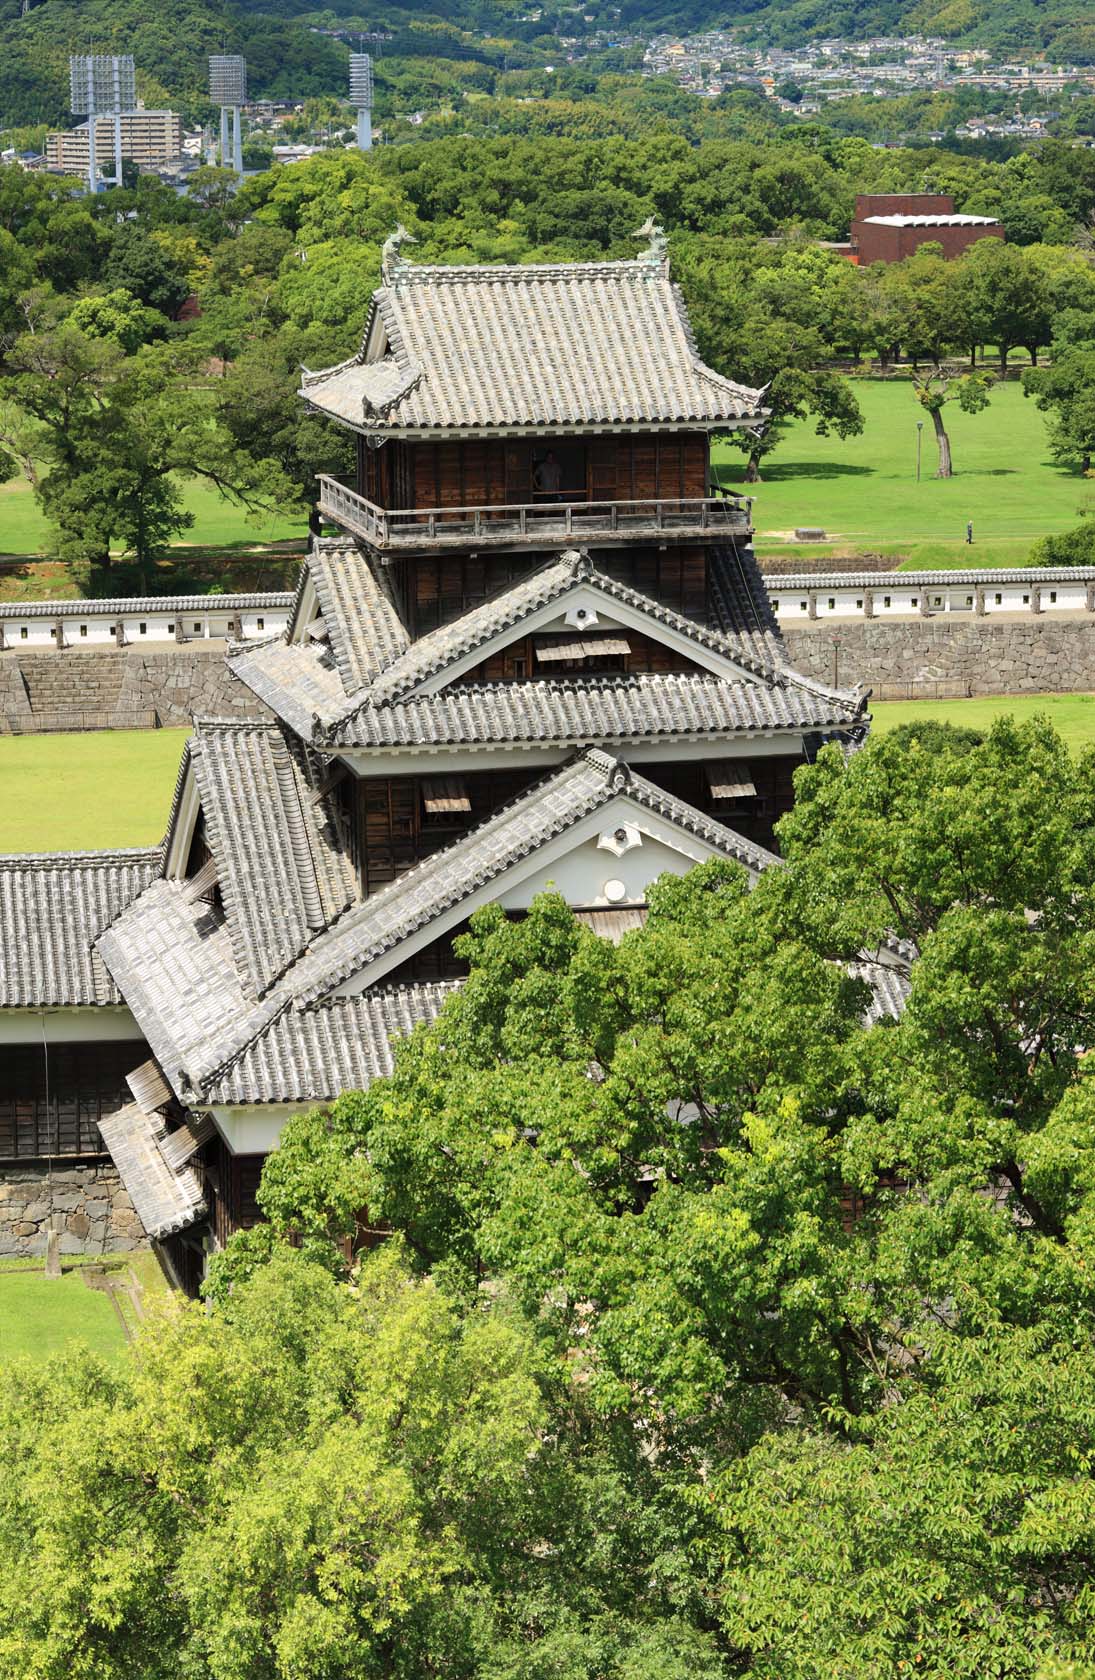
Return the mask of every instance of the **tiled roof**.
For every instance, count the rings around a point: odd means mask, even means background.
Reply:
[[[230,931],[206,905],[188,901],[185,882],[157,879],[101,936],[97,948],[133,1013],[154,1056],[179,1099],[189,1103],[210,1073],[273,1019],[285,1002],[280,987],[259,1004],[246,994],[235,965]]]
[[[294,995],[305,1004],[326,995],[358,971],[502,875],[514,865],[622,793],[759,873],[776,860],[774,855],[672,796],[597,749],[587,749],[458,841],[415,866],[349,912],[298,964],[292,979]]]
[[[236,613],[242,610],[289,608],[294,598],[291,592],[266,592],[249,594],[97,598],[0,603],[0,619],[103,617],[134,616],[147,612],[195,612]]]
[[[338,367],[305,376],[301,395],[322,412],[370,432],[690,423],[706,426],[756,420],[762,413],[762,393],[720,376],[700,361],[680,294],[671,282],[666,261],[637,261],[484,267],[393,265],[386,283],[374,295],[361,353]]]
[[[590,748],[550,775],[484,824],[370,896],[319,935],[258,1002],[246,992],[235,963],[231,932],[204,904],[189,901],[185,882],[157,879],[117,920],[98,942],[102,957],[125,997],[159,1065],[182,1102],[201,1102],[251,1046],[268,1034],[266,1052],[259,1048],[239,1078],[273,1078],[271,1056],[288,1055],[293,1044],[314,1046],[292,1052],[304,1058],[292,1079],[302,1079],[323,1047],[323,1028],[296,1028],[292,1018],[323,999],[361,968],[501,876],[512,866],[620,794],[758,873],[775,861],[773,855],[638,776],[604,753]]]
[[[307,562],[323,580],[324,619],[331,647],[279,639],[233,651],[229,667],[297,733],[319,745],[398,747],[523,743],[576,745],[596,739],[611,745],[681,731],[710,736],[748,729],[841,727],[861,716],[866,697],[858,691],[835,690],[790,668],[754,558],[725,545],[712,550],[709,578],[713,626],[683,615],[594,568],[587,557],[573,551],[553,558],[467,613],[410,643],[369,560],[350,544],[327,544]],[[414,688],[583,583],[649,620],[651,636],[662,626],[756,675],[754,684],[691,676],[574,677],[448,688],[432,696],[415,695]],[[359,649],[355,679],[348,656],[337,652],[343,643]]]
[[[597,677],[456,686],[437,695],[415,698],[390,706],[366,707],[319,739],[328,747],[428,747],[500,744],[573,745],[596,741],[619,744],[677,736],[715,739],[750,731],[848,726],[858,714],[854,702],[817,693],[807,687],[751,682],[729,683],[712,676],[656,673],[604,678]],[[251,686],[278,711],[276,692]]]
[[[304,749],[275,724],[199,722],[189,747],[237,963],[250,989],[260,996],[311,940],[351,902],[355,890],[354,871],[341,841],[330,800],[315,801],[313,781]]]
[[[158,848],[92,853],[15,855],[0,857],[0,1007],[33,1007],[117,1004],[123,1000],[92,946],[97,935],[146,888],[158,871],[161,855]]]
[[[209,1103],[226,1104],[332,1100],[342,1091],[366,1088],[373,1080],[392,1072],[396,1039],[408,1036],[418,1023],[433,1021],[461,982],[454,981],[375,990],[354,998],[336,999],[313,1009],[289,1008],[207,1083],[204,1094]]]
[[[198,1174],[187,1165],[173,1166],[165,1156],[160,1145],[166,1140],[166,1129],[161,1116],[147,1113],[134,1102],[99,1121],[100,1133],[146,1231],[151,1238],[161,1238],[193,1224],[206,1210]]]
[[[364,551],[349,541],[316,543],[307,561],[330,639],[332,653],[346,693],[351,694],[369,684],[405,652],[411,640],[391,597],[389,582]]]
[[[454,620],[420,637],[369,686],[368,701],[375,703],[402,700],[429,677],[476,650],[543,607],[563,600],[582,585],[613,601],[629,606],[655,625],[661,625],[714,652],[760,673],[771,669],[770,663],[760,666],[751,650],[744,650],[723,633],[691,619],[596,569],[585,553],[569,550]]]
[[[897,572],[850,572],[773,574],[765,579],[767,589],[774,592],[844,588],[866,589],[919,588],[948,585],[956,588],[974,586],[997,589],[1006,584],[1038,584],[1050,586],[1065,582],[1095,582],[1095,567],[1070,567],[1047,569],[1027,568],[974,569],[930,571],[913,570]]]

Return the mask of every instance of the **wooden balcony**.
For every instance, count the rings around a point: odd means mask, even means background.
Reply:
[[[541,501],[529,504],[390,510],[377,506],[334,478],[319,476],[319,508],[322,517],[363,540],[382,553],[429,552],[446,549],[535,549],[576,545],[599,547],[639,543],[691,542],[747,535],[751,529],[751,499],[722,495],[690,499],[648,499],[624,501]]]

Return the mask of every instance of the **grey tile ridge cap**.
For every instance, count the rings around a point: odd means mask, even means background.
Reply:
[[[412,911],[398,928],[393,927],[327,966],[320,980],[306,981],[294,990],[292,969],[284,979],[299,1004],[307,1007],[342,984],[361,967],[396,946],[439,915],[471,896],[481,886],[488,884],[522,858],[539,848],[550,835],[564,832],[607,801],[618,791],[617,776],[620,762],[597,747],[583,747],[498,810],[482,824],[426,858],[350,909],[363,923],[373,913],[412,893],[422,880],[441,873],[458,856],[472,852],[505,826],[520,807],[534,808],[547,788],[577,780],[584,765],[590,767],[599,778],[565,815],[553,810],[536,832],[496,853],[489,866],[466,876],[443,892],[433,905]],[[319,963],[322,941],[337,932],[333,925],[303,954],[299,964]],[[337,931],[344,932],[348,913]]]
[[[668,281],[670,271],[668,257],[653,262],[647,254],[620,259],[504,264],[476,263],[468,264],[419,263],[403,258],[389,268],[384,282],[373,296],[379,307],[394,292],[410,286],[443,284],[462,285],[485,283],[516,284],[551,279],[564,281],[608,278],[614,280],[647,284],[652,280]]]
[[[17,619],[21,617],[75,617],[130,616],[144,612],[230,611],[242,607],[278,607],[290,605],[293,598],[292,590],[233,594],[144,597],[105,597],[85,599],[12,602],[0,602],[0,619]]]
[[[287,642],[287,631],[283,629],[258,637],[249,637],[241,639],[228,638],[225,652],[225,662],[229,667],[231,674],[235,675],[230,662],[241,653]]]
[[[760,409],[761,399],[769,387],[752,388],[718,373],[702,360],[680,285],[670,281],[670,294],[675,316],[682,329],[694,371],[700,377],[712,383],[716,388],[744,401],[750,401],[760,415],[770,411]]]
[[[214,1066],[202,1070],[192,1083],[187,1082],[189,1094],[184,1100],[201,1105],[207,1091],[221,1081],[264,1034],[270,1030],[292,1005],[294,999],[287,993],[275,998],[268,992],[264,1003],[258,1004],[246,1018],[244,1035]],[[178,1069],[180,1079],[185,1079],[185,1070]]]
[[[780,663],[779,672],[785,686],[797,687],[819,698],[832,701],[835,705],[850,713],[849,721],[855,721],[864,714],[871,692],[868,686],[857,684],[851,689],[835,688],[795,668],[788,663]]]
[[[161,861],[160,872],[161,876],[166,867],[167,859],[179,815],[188,772],[192,761],[199,719],[192,718],[193,729],[183,745],[163,838],[160,843]]]
[[[345,688],[349,688],[352,658],[348,647],[336,645],[336,625],[339,641],[344,644],[352,643],[354,632],[343,625],[338,605],[333,594],[331,575],[327,565],[319,565],[311,574],[323,618],[328,627],[328,641],[334,663]],[[352,542],[343,541],[321,551],[324,558],[329,555],[337,563],[352,554],[362,561],[375,590],[390,610],[404,637],[405,646],[388,664],[394,663],[413,645],[385,568],[377,566],[371,551]],[[381,663],[380,672],[388,668]]]
[[[917,570],[886,572],[761,573],[766,591],[848,588],[879,589],[936,587],[993,586],[1020,583],[1052,585],[1058,582],[1095,582],[1095,566],[1073,567],[974,568],[947,571]]]
[[[147,862],[152,865],[162,859],[163,841],[153,846],[79,851],[65,851],[26,853],[0,853],[0,873],[41,872],[65,867],[87,869],[117,867]]]

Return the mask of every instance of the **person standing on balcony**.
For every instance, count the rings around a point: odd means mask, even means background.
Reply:
[[[553,451],[549,449],[544,458],[536,467],[533,474],[534,490],[548,501],[561,502],[562,469]]]

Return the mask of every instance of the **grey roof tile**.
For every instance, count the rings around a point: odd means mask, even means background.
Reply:
[[[19,602],[0,602],[0,619],[11,620],[31,618],[110,617],[132,617],[144,612],[206,613],[231,614],[241,611],[288,609],[293,601],[293,592],[272,591],[250,594],[91,598]]]
[[[193,1224],[206,1211],[199,1175],[189,1166],[172,1167],[161,1146],[168,1136],[162,1116],[147,1113],[133,1102],[99,1121],[100,1132],[147,1234],[159,1239]]]
[[[317,931],[334,919],[351,901],[355,892],[354,870],[343,846],[330,800],[313,802],[314,781],[304,749],[288,740],[280,725],[199,721],[189,747],[237,963],[248,987],[260,996],[291,963]]]
[[[320,411],[360,429],[378,432],[614,424],[731,424],[762,415],[762,393],[724,378],[701,362],[678,289],[671,282],[667,262],[641,258],[634,261],[545,265],[438,267],[402,263],[388,270],[387,283],[375,292],[360,354],[337,367],[305,376],[301,395]]]
[[[330,1101],[343,1091],[366,1088],[374,1079],[390,1074],[394,1066],[396,1040],[408,1036],[416,1025],[436,1019],[444,1005],[463,982],[453,981],[374,990],[353,998],[336,999],[312,1009],[294,1007],[285,1011],[205,1085],[205,1100],[221,1105],[309,1100]]]
[[[349,541],[315,543],[307,561],[328,631],[334,660],[347,695],[367,686],[404,653],[411,641],[392,597],[389,580],[366,552]]]
[[[159,848],[86,853],[0,856],[0,1007],[31,1007],[118,1004],[123,999],[92,948],[97,935],[147,887],[159,870],[162,852]]]

